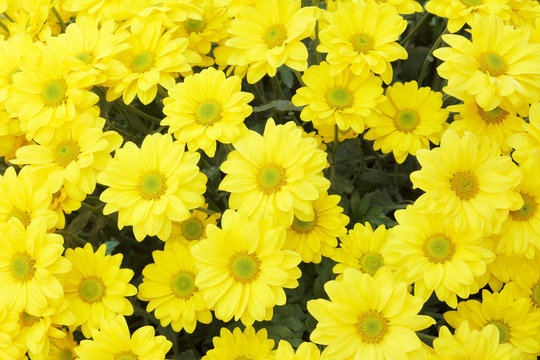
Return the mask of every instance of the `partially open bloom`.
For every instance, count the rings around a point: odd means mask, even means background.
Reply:
[[[169,238],[164,241],[170,242],[181,242],[187,247],[189,243],[198,241],[206,238],[206,228],[208,224],[216,225],[217,220],[220,218],[221,214],[217,213],[210,215],[203,211],[195,209],[191,211],[191,216],[185,220],[178,222],[173,222],[171,230],[171,234]],[[208,207],[205,204],[203,208]]]
[[[213,342],[214,348],[208,351],[202,360],[248,359],[261,360],[275,360],[275,351],[272,350],[274,346],[274,341],[267,338],[268,334],[266,329],[262,329],[256,332],[252,326],[247,326],[243,332],[237,327],[231,332],[225,328],[221,328],[220,335],[213,338]]]
[[[304,342],[300,344],[295,352],[291,346],[286,340],[280,340],[276,351],[276,355],[275,360],[320,360],[320,351],[317,346],[313,343],[308,342]]]
[[[531,104],[529,112],[529,119],[528,123],[523,122],[521,131],[508,137],[506,142],[515,150],[512,154],[513,159],[520,164],[530,158],[534,158],[538,161],[540,161],[540,103],[536,102]]]

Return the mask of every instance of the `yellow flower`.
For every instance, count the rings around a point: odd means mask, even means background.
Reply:
[[[533,25],[540,15],[540,3],[536,0],[509,0],[508,3],[512,10],[511,15],[511,20],[512,24],[516,27],[521,27],[528,24]]]
[[[423,9],[421,4],[414,0],[376,0],[377,2],[382,4],[385,3],[392,6],[396,9],[399,14],[412,14],[416,12],[422,12]],[[327,7],[329,11],[335,11],[338,5],[337,4],[339,0],[327,0]],[[347,2],[356,1],[358,0],[340,0],[343,2]]]
[[[334,75],[331,74],[331,67],[326,61],[320,64],[311,66],[303,73],[302,80],[307,85],[298,89],[292,99],[293,104],[297,106],[305,106],[300,115],[303,121],[312,121],[315,128],[327,126],[332,126],[332,140],[333,138],[333,126],[337,124],[338,128],[342,131],[347,131],[351,128],[358,133],[363,133],[366,119],[378,115],[377,104],[383,101],[381,79],[366,71],[360,76],[353,75],[348,68],[344,68],[342,72]]]
[[[252,84],[260,80],[264,75],[275,76],[278,67],[285,65],[295,70],[304,71],[307,67],[308,52],[302,40],[310,36],[314,29],[319,13],[319,9],[314,7],[301,7],[301,0],[268,0],[264,1],[258,1],[240,8],[239,12],[232,21],[229,31],[231,38],[225,42],[225,47],[231,49],[220,55],[221,50],[217,50],[216,61],[220,66],[235,66],[235,74],[243,77],[247,72],[247,82]]]
[[[256,332],[252,326],[247,326],[243,332],[237,327],[231,332],[225,328],[221,328],[220,335],[213,338],[214,348],[208,351],[202,360],[227,360],[231,359],[240,360],[246,359],[253,360],[275,360],[275,353],[272,349],[274,346],[274,341],[267,338],[267,331],[263,328]]]
[[[131,11],[130,10],[138,4],[136,3],[142,0],[109,0],[105,1],[101,0],[62,0],[62,9],[77,14],[78,16],[83,15],[90,15],[98,17],[102,16],[105,19],[113,19],[116,21],[122,21],[132,16]]]
[[[71,272],[66,275],[64,287],[65,297],[69,302],[69,308],[75,315],[75,321],[70,328],[74,331],[80,324],[83,334],[90,338],[92,329],[98,329],[101,318],[112,320],[117,314],[130,315],[134,312],[130,302],[124,297],[136,295],[136,288],[128,282],[133,276],[133,270],[121,268],[122,254],[110,255],[105,255],[106,245],[102,244],[95,253],[88,242],[83,248],[67,249],[65,255],[73,265]]]
[[[186,246],[179,242],[168,242],[163,251],[154,251],[152,255],[155,262],[146,266],[143,270],[143,282],[139,286],[139,299],[149,302],[146,309],[150,313],[153,309],[156,317],[165,328],[170,323],[174,331],[178,332],[183,329],[190,334],[194,331],[198,322],[209,324],[212,320],[212,316],[203,297],[202,293],[195,284],[195,278],[198,272],[195,264],[195,260],[189,251],[193,244]]]
[[[219,212],[211,215],[205,212],[196,209],[191,211],[191,216],[186,220],[179,222],[173,222],[172,225],[170,237],[165,241],[170,242],[180,242],[187,246],[192,242],[196,242],[203,239],[207,238],[206,232],[206,228],[208,224],[216,225],[217,220],[222,216]],[[202,207],[207,209],[207,203]]]
[[[396,42],[408,23],[399,15],[394,7],[386,4],[378,4],[374,0],[340,3],[335,12],[327,12],[323,15],[328,22],[328,26],[319,33],[320,43],[316,50],[327,54],[326,60],[330,65],[330,76],[335,76],[350,66],[351,72],[356,75],[363,75],[369,70],[380,75],[385,83],[389,84],[394,76],[390,62],[400,59],[407,59],[407,51]]]
[[[61,277],[71,269],[71,263],[61,255],[63,251],[63,239],[60,235],[46,232],[46,224],[44,219],[37,219],[25,229],[20,221],[10,220],[7,225],[0,226],[0,237],[3,250],[0,255],[0,294],[8,294],[0,301],[12,307],[12,311],[26,311],[29,315],[40,316],[47,309],[61,302],[64,298],[64,293],[61,283]]]
[[[231,210],[225,210],[221,221],[222,229],[208,224],[207,231],[208,239],[201,240],[190,249],[196,260],[195,264],[199,270],[194,283],[203,293],[204,299],[210,309],[214,310],[216,318],[225,321],[240,320],[247,326],[256,321],[270,320],[273,315],[273,306],[286,304],[286,297],[283,288],[294,288],[298,286],[297,280],[302,274],[297,266],[301,260],[300,255],[290,250],[282,250],[285,240],[285,230],[280,227],[274,228],[267,222],[260,219],[255,222],[248,221],[243,215]]]
[[[360,359],[382,360],[389,358],[407,358],[407,354],[421,348],[421,342],[415,332],[426,328],[435,323],[432,318],[422,315],[417,315],[422,307],[423,301],[407,292],[407,285],[403,282],[396,282],[390,272],[385,271],[377,273],[374,277],[351,268],[345,270],[342,280],[329,281],[324,286],[330,300],[319,299],[307,301],[308,312],[319,322],[309,337],[313,342],[327,346],[322,353],[322,358],[347,360]]]
[[[317,148],[317,141],[310,137],[303,138],[303,132],[292,121],[282,125],[275,125],[273,119],[269,119],[266,124],[263,137],[254,131],[250,131],[243,137],[234,143],[236,151],[230,152],[227,159],[221,166],[221,170],[227,174],[220,184],[218,189],[230,192],[229,205],[231,209],[237,209],[249,217],[273,216],[278,223],[287,227],[292,224],[294,216],[303,221],[311,221],[314,216],[312,202],[318,199],[328,188],[330,183],[321,173],[327,164],[326,153]]]
[[[27,54],[39,52],[37,45],[33,43],[31,38],[29,35],[21,34],[15,34],[5,41],[0,41],[0,52],[2,55],[2,67],[0,67],[0,104],[0,108],[2,108],[4,103],[8,97],[8,92],[13,83],[13,75],[18,72],[20,72],[21,60],[22,56]]]
[[[167,116],[160,124],[164,126],[169,126],[168,132],[173,134],[182,143],[186,143],[190,151],[201,149],[210,157],[214,156],[216,148],[216,141],[223,143],[233,143],[247,131],[243,120],[252,113],[252,108],[248,104],[254,97],[251,93],[241,92],[241,79],[236,76],[226,78],[224,73],[213,68],[203,69],[200,73],[186,77],[183,83],[179,83],[170,89],[169,97],[165,98],[163,112]]]
[[[497,233],[510,210],[517,210],[523,205],[523,201],[515,189],[522,179],[521,172],[508,156],[501,156],[498,145],[491,143],[485,138],[481,142],[473,133],[465,133],[461,138],[452,130],[447,130],[442,137],[440,147],[430,150],[422,149],[417,152],[417,158],[422,168],[418,171],[413,172],[410,176],[414,188],[419,188],[426,192],[415,201],[418,211],[423,212],[440,213],[445,221],[453,223],[456,229],[467,227],[482,230],[487,233]]]
[[[74,350],[78,344],[73,338],[73,333],[68,331],[64,331],[66,335],[61,338],[50,338],[50,348],[47,360],[65,360],[69,359],[72,360],[77,359]]]
[[[528,33],[522,29],[515,29],[511,26],[504,25],[503,20],[493,15],[485,17],[476,14],[471,22],[471,41],[460,35],[444,34],[442,39],[451,46],[435,50],[433,55],[444,61],[437,69],[439,75],[443,78],[448,80],[448,85],[443,89],[446,93],[463,100],[467,95],[474,96],[478,105],[485,111],[490,111],[501,105],[509,109],[518,109],[540,99],[540,67],[534,65],[540,63],[540,44],[529,44],[528,39]]]
[[[430,142],[438,145],[449,112],[442,108],[442,93],[434,92],[428,87],[419,88],[415,80],[404,84],[397,82],[386,89],[385,101],[378,105],[381,117],[368,119],[367,123],[370,128],[363,138],[369,140],[375,140],[373,145],[375,150],[381,149],[384,154],[392,151],[397,163],[403,163],[409,153],[414,156],[419,149],[430,149]]]
[[[322,142],[326,143],[330,143],[334,142],[334,138],[335,134],[334,133],[335,127],[326,125],[319,126],[314,124],[314,128],[316,129],[319,136],[322,137]],[[351,128],[347,130],[340,130],[338,127],[338,142],[342,142],[348,139],[358,138],[359,134]],[[326,151],[326,147],[322,150]]]
[[[19,338],[16,337],[19,334],[20,326],[18,322],[19,317],[17,311],[10,311],[10,308],[4,304],[0,303],[0,358],[4,360],[18,360],[22,359],[27,349],[26,344]]]
[[[320,351],[314,343],[304,342],[300,344],[295,352],[291,346],[288,342],[284,340],[280,340],[276,352],[275,360],[320,360]]]
[[[155,332],[153,326],[145,326],[138,328],[130,337],[130,332],[125,319],[122,315],[118,315],[112,320],[101,319],[99,330],[95,329],[91,331],[93,340],[82,340],[79,346],[75,348],[75,352],[79,356],[79,360],[93,360],[104,359],[127,360],[164,360],[167,353],[173,344],[164,336],[154,336]]]
[[[157,133],[146,136],[140,149],[133,142],[127,142],[122,148],[116,151],[114,157],[103,171],[97,175],[98,182],[109,187],[99,196],[106,204],[103,210],[105,216],[118,210],[118,225],[120,229],[127,225],[133,225],[133,231],[137,240],[141,241],[148,235],[152,236],[156,235],[164,241],[170,237],[172,221],[184,221],[190,217],[189,211],[204,204],[203,194],[206,188],[207,177],[200,171],[197,165],[200,154],[184,151],[184,145],[177,142],[173,142],[170,136]]]
[[[515,151],[512,153],[512,157],[519,163],[525,162],[529,158],[534,158],[540,162],[540,103],[537,102],[530,105],[529,116],[529,123],[523,123],[522,131],[516,134],[514,134],[508,137],[507,142]]]
[[[540,257],[538,254],[532,259],[528,259],[518,262],[514,262],[515,266],[511,269],[515,271],[512,273],[513,281],[505,285],[505,290],[508,290],[514,298],[525,298],[529,300],[533,310],[540,313]]]

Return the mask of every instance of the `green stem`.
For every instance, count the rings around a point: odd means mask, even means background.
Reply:
[[[224,143],[224,145],[223,143],[224,147],[229,154],[231,152],[234,151],[234,149],[231,144]]]
[[[216,214],[218,212],[210,210],[205,208],[199,207],[198,207],[193,210],[195,210],[206,213],[212,215],[212,214]]]
[[[301,86],[306,86],[306,84],[304,82],[302,78],[302,74],[299,74],[301,73],[297,70],[294,70],[294,73],[298,81]]]
[[[394,164],[394,171],[393,175],[394,179],[394,185],[397,187],[399,187],[399,165],[396,161]]]
[[[336,159],[337,149],[339,145],[338,132],[338,127],[336,123],[334,126],[334,140],[332,148],[331,157],[331,184],[332,188],[334,188],[335,176],[336,168],[335,170],[336,164]]]
[[[417,332],[417,336],[426,344],[431,346],[433,342],[437,337],[430,335],[428,335],[423,333]]]
[[[60,15],[54,6],[51,9],[51,10],[57,19],[61,27],[61,31],[64,32],[65,32],[66,28],[66,25],[62,19]]]
[[[144,318],[150,322],[158,326],[161,326],[160,322],[153,316],[145,310],[139,306],[135,304],[133,304],[134,311],[134,315],[136,315]]]
[[[286,98],[284,94],[277,78],[277,73],[275,76],[271,77],[273,82],[274,87],[277,93],[279,98],[285,100]]]
[[[355,138],[354,139],[354,143],[360,155],[360,162],[361,160],[360,169],[360,173],[357,175],[361,175],[363,172],[365,168],[365,161],[361,143],[358,137],[357,137]]]
[[[75,240],[76,244],[82,247],[84,247],[88,242],[82,238],[66,230],[56,230],[56,232],[64,237],[68,237],[74,240]]]
[[[138,109],[131,105],[126,104],[121,100],[118,102],[121,103],[124,107],[127,110],[133,114],[138,116],[142,118],[153,122],[159,125],[160,124],[162,120],[146,113]]]
[[[418,87],[421,87],[423,82],[424,76],[427,69],[428,63],[430,62],[429,59],[433,52],[435,50],[439,47],[443,39],[442,40],[443,35],[447,34],[448,32],[446,25],[445,25],[443,30],[429,51],[423,64],[418,80]]]
[[[180,360],[180,349],[178,339],[178,334],[173,330],[171,326],[166,326],[168,327],[164,328],[166,334],[172,342],[173,343],[173,347],[174,359]]]
[[[415,26],[400,43],[404,48],[410,39],[411,40],[414,35],[415,35],[425,22],[429,19],[431,14],[429,12],[425,12],[425,13],[421,19],[417,22]]]
[[[114,222],[114,220],[106,215],[105,215],[96,207],[84,202],[82,202],[81,205],[81,207],[89,210],[99,216],[104,217],[109,221],[112,222]]]

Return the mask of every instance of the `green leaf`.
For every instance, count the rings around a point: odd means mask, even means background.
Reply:
[[[269,110],[273,109],[284,112],[289,111],[300,111],[304,108],[300,107],[294,106],[291,101],[285,100],[275,100],[271,102],[270,103],[255,107],[253,109],[254,112],[260,112]]]
[[[279,67],[278,70],[280,74],[280,77],[283,82],[284,85],[288,88],[292,88],[294,81],[294,77],[292,72],[290,68],[289,69],[286,65],[282,65],[284,66]]]
[[[73,234],[78,235],[80,234],[87,224],[92,214],[92,212],[88,210],[84,210],[74,218],[70,223],[67,229],[67,231]]]

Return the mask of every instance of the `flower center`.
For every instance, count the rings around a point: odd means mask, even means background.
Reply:
[[[26,282],[32,279],[35,273],[35,260],[31,258],[28,254],[24,253],[18,253],[13,256],[10,263],[11,267],[11,272],[14,278],[20,282]]]
[[[381,255],[376,253],[366,253],[361,257],[360,261],[360,265],[362,270],[366,273],[372,276],[376,273],[378,269],[382,267],[385,264]]]
[[[90,277],[83,280],[79,287],[79,294],[83,301],[90,303],[100,302],[103,298],[105,296],[106,288],[102,280],[98,278],[94,277]]]
[[[209,125],[214,123],[220,119],[220,107],[218,103],[212,100],[208,100],[201,103],[198,107],[196,111],[196,116],[198,124]]]
[[[195,218],[190,218],[190,219],[183,221],[181,227],[182,233],[184,237],[188,240],[197,240],[201,238],[203,234],[204,228],[203,223],[199,219]]]
[[[504,61],[502,57],[496,54],[492,53],[487,53],[483,55],[478,59],[481,71],[495,77],[505,74],[507,69]]]
[[[536,306],[540,306],[540,281],[539,283],[538,283],[532,288],[532,292],[531,296],[533,304]]]
[[[374,310],[369,310],[363,313],[359,316],[358,320],[355,324],[355,326],[357,333],[364,342],[373,343],[380,343],[388,331],[388,320],[380,313]]]
[[[61,360],[73,360],[74,358],[72,350],[69,348],[63,348],[59,353],[58,359]]]
[[[44,103],[49,106],[56,106],[64,102],[66,96],[65,95],[67,88],[64,80],[54,80],[49,82],[44,86],[42,95]]]
[[[260,261],[254,254],[249,254],[245,251],[242,251],[235,254],[231,259],[229,263],[229,270],[230,274],[234,279],[235,281],[243,283],[249,283],[253,281],[258,277],[260,270]]]
[[[284,26],[280,24],[269,27],[267,30],[264,37],[265,42],[268,48],[273,48],[281,46],[287,38],[287,34],[286,30]]]
[[[484,111],[481,107],[477,105],[477,109],[478,113],[484,122],[488,124],[498,124],[502,122],[508,114],[509,113],[499,107],[497,107],[489,111]]]
[[[394,123],[398,130],[402,132],[409,133],[413,131],[417,126],[419,121],[419,117],[415,111],[408,109],[399,112],[394,119]]]
[[[17,219],[22,223],[26,229],[31,222],[31,217],[30,212],[26,211],[23,211],[17,208],[14,208],[8,217],[10,218],[13,217]]]
[[[535,215],[537,208],[537,204],[533,196],[525,193],[521,193],[521,196],[524,202],[523,206],[518,210],[514,211],[510,211],[509,214],[512,219],[516,221],[526,221]]]
[[[436,263],[443,263],[451,259],[455,252],[455,246],[446,236],[442,235],[434,235],[425,242],[423,246],[423,251],[425,255],[431,262]]]
[[[353,46],[354,50],[358,53],[364,53],[364,54],[370,51],[373,47],[373,38],[370,36],[363,34],[354,34],[350,40]]]
[[[286,182],[285,170],[281,166],[272,164],[266,166],[260,170],[257,176],[258,184],[259,189],[266,194],[270,194],[279,191],[280,189]]]
[[[138,356],[133,353],[134,352],[128,351],[130,352],[124,352],[117,354],[114,358],[114,360],[137,360],[139,359]]]
[[[78,143],[72,140],[67,140],[67,141],[60,143],[57,147],[54,153],[54,158],[56,163],[61,166],[64,167],[68,165],[73,161],[77,160],[80,150]]]
[[[334,88],[328,91],[327,97],[327,101],[334,109],[338,109],[340,110],[351,107],[353,103],[353,97],[352,93],[348,90],[344,88]]]
[[[91,59],[91,55],[90,54],[86,52],[82,52],[75,57],[80,60],[86,64],[88,64],[89,63]]]
[[[136,72],[142,72],[146,71],[150,69],[153,63],[153,54],[149,52],[142,52],[135,56],[133,60],[131,65],[133,70]]]
[[[462,3],[467,6],[471,7],[476,6],[482,4],[482,0],[462,0]]]
[[[179,298],[185,299],[189,298],[198,290],[195,284],[195,277],[192,273],[184,272],[179,272],[173,279],[171,284],[174,294]]]
[[[153,173],[146,174],[141,180],[140,187],[140,194],[143,199],[148,200],[152,200],[159,199],[165,192],[167,188],[165,183],[166,181],[165,177],[159,173]]]
[[[504,323],[496,320],[497,321],[492,321],[487,324],[492,324],[496,326],[498,330],[499,334],[499,344],[503,343],[508,342],[510,335],[510,330],[508,326]]]
[[[478,182],[476,176],[470,171],[465,171],[461,172],[457,172],[450,180],[451,190],[462,200],[469,200],[478,194],[479,190]]]
[[[299,233],[304,233],[311,232],[315,226],[316,224],[316,218],[310,221],[305,221],[299,220],[295,215],[294,218],[292,225],[293,230],[294,230]]]
[[[205,19],[193,19],[189,18],[185,21],[184,26],[185,30],[189,33],[195,32],[199,32],[204,28],[206,24],[204,20]]]
[[[23,311],[20,316],[20,320],[24,327],[29,327],[33,326],[35,323],[39,322],[40,318],[36,316],[28,314],[27,312]]]

